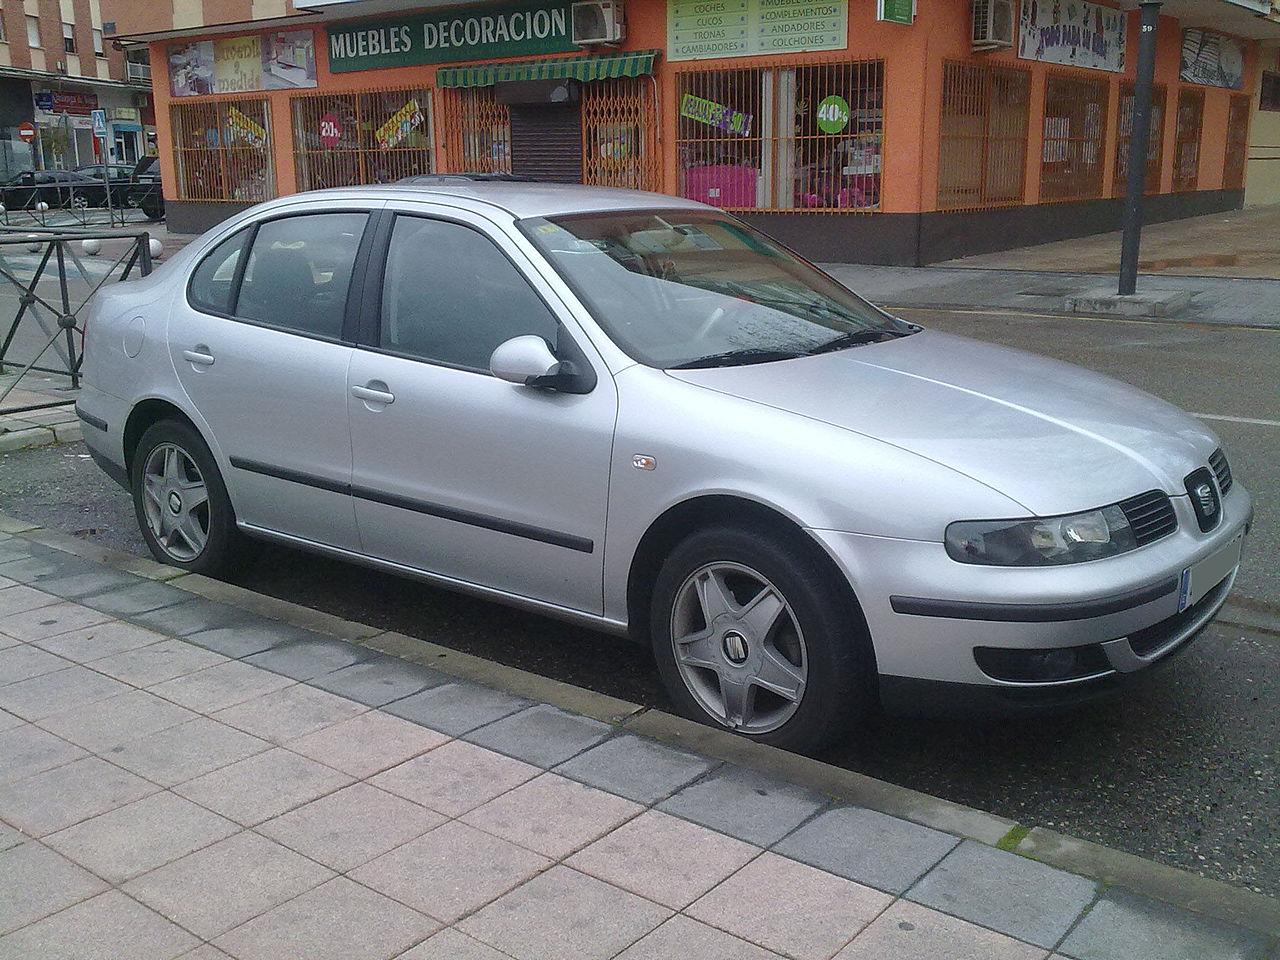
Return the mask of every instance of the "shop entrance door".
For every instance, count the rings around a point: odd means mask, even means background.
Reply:
[[[581,85],[573,80],[499,82],[495,91],[497,102],[508,106],[510,122],[511,173],[546,182],[581,183],[583,178],[581,96]]]

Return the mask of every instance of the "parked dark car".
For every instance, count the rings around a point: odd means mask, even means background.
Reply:
[[[121,181],[126,182],[132,182],[136,164],[112,162],[107,164],[108,177],[113,183]],[[80,166],[75,168],[74,172],[96,180],[102,180],[102,163],[94,163]]]
[[[158,157],[149,156],[141,158],[133,169],[132,181],[126,201],[127,205],[140,208],[149,220],[157,221],[163,218],[165,214],[164,201]]]
[[[47,203],[50,209],[63,208],[80,209],[105,206],[107,189],[101,179],[94,179],[73,171],[51,170],[26,171],[12,178],[3,188],[3,204],[8,209],[34,210],[40,202]]]

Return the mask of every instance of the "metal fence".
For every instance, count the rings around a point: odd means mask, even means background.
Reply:
[[[498,104],[493,86],[437,89],[436,93],[443,155],[439,166],[441,170],[483,173],[511,173],[511,133],[509,108],[504,104]]]
[[[661,160],[658,136],[659,126],[657,84],[652,76],[593,81],[583,85],[581,107],[583,143],[583,182],[594,185],[649,190],[661,190]]]
[[[1224,171],[1224,189],[1240,190],[1244,188],[1247,159],[1251,102],[1251,98],[1246,95],[1233,95],[1230,99],[1229,112],[1226,133],[1226,151]]]
[[[1109,81],[1104,78],[1091,78],[1071,73],[1049,72],[1046,77],[1040,192],[1041,202],[1086,200],[1102,197],[1104,153],[1107,124]]]
[[[160,220],[164,215],[164,200],[159,180],[116,179],[108,181],[60,179],[58,171],[35,171],[31,183],[0,185],[0,225],[21,228],[47,228],[127,225],[131,223]]]
[[[299,190],[362,184],[391,182],[410,175],[435,172],[431,91],[420,87],[299,96],[291,100],[293,142]]]
[[[186,200],[256,202],[274,197],[275,187],[269,103],[264,99],[236,99],[216,102],[175,103],[170,107],[177,179],[175,197]]]
[[[1025,173],[1031,75],[1028,70],[952,61],[945,63],[941,106],[938,186],[938,210],[988,209],[1021,204],[1025,198]]]
[[[1118,123],[1112,195],[1118,197],[1126,196],[1129,156],[1133,127],[1133,115],[1135,99],[1135,84],[1131,81],[1124,81],[1121,87],[1118,114]],[[1164,84],[1153,84],[1151,98],[1149,140],[1145,177],[1144,193],[1159,193],[1162,173],[1163,135],[1167,93]]]
[[[1172,188],[1173,192],[1193,191],[1197,188],[1204,103],[1204,91],[1191,88],[1182,88],[1179,93],[1176,127],[1173,178]]]

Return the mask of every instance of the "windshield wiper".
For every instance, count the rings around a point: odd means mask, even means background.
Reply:
[[[760,363],[798,358],[809,355],[803,351],[770,349],[744,348],[700,357],[672,365],[667,369],[688,369],[731,366],[743,364]]]
[[[895,338],[906,334],[889,330],[863,329],[865,330],[852,331],[836,337],[808,351],[807,355],[814,355],[841,350],[850,347],[875,343],[887,338]]]

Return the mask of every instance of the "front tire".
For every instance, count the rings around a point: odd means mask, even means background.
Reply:
[[[683,715],[779,747],[808,754],[847,736],[875,701],[875,667],[865,623],[853,596],[817,546],[799,532],[787,533],[726,525],[696,531],[675,547],[658,572],[651,601],[650,624],[654,652],[666,689]]]
[[[133,453],[130,479],[138,522],[145,540],[157,560],[192,572],[214,575],[224,573],[248,559],[250,544],[236,527],[234,512],[215,461],[205,442],[191,426],[179,420],[160,420],[144,432]]]

